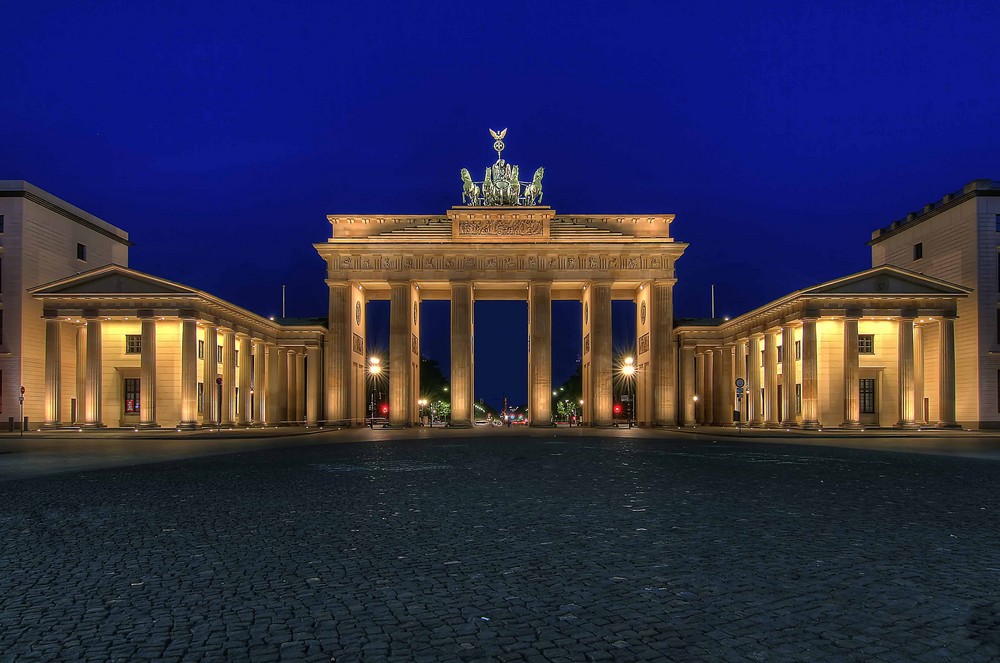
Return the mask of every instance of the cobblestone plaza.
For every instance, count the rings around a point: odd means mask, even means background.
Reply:
[[[458,660],[991,661],[1000,656],[999,460],[755,443],[705,436],[674,439],[516,430],[502,435],[461,434],[408,441],[420,433],[366,431],[339,445],[343,433],[323,433],[295,445],[141,465],[0,481],[3,510],[0,559],[0,660],[313,660]]]

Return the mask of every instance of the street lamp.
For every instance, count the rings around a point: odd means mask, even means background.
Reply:
[[[636,374],[636,369],[633,358],[630,356],[625,358],[622,367],[621,372],[626,382],[626,389],[629,396],[629,415],[628,428],[632,427],[635,412],[634,403],[634,378]]]
[[[694,404],[695,414],[695,422],[697,422],[698,418],[698,407],[699,397],[696,393],[692,398]]]
[[[421,420],[421,425],[423,425],[423,409],[428,403],[427,399],[418,399],[419,413]]]
[[[370,377],[371,384],[370,397],[370,428],[374,429],[375,397],[375,384],[382,369],[379,357],[369,357],[368,370]]]

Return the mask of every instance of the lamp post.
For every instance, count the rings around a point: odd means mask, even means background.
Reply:
[[[696,425],[699,418],[698,415],[699,415],[698,408],[699,397],[696,393],[692,398],[694,403],[695,415],[695,422],[692,422]]]
[[[582,424],[584,400],[580,398],[579,402],[580,408],[580,415],[577,420],[578,426],[578,427],[582,427]]]
[[[368,367],[368,371],[370,378],[371,385],[370,394],[370,428],[374,429],[375,397],[375,384],[381,372],[380,358],[376,357],[369,357]]]
[[[624,363],[622,367],[622,374],[626,382],[626,390],[629,395],[629,405],[628,428],[632,427],[635,412],[634,405],[634,395],[633,382],[635,377],[636,371],[633,358],[630,356],[624,359]]]
[[[423,418],[423,409],[428,403],[427,399],[418,399],[418,413],[421,420],[421,425],[424,425]]]

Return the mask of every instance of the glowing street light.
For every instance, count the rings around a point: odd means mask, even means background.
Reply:
[[[629,395],[629,406],[628,427],[631,428],[635,413],[634,404],[634,397],[633,380],[636,374],[636,368],[633,357],[629,356],[624,358],[620,371],[622,376],[626,382],[626,390]]]

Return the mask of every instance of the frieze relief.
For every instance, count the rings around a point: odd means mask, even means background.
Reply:
[[[457,270],[462,269],[471,271],[516,270],[520,269],[535,270],[620,270],[661,269],[669,265],[669,261],[659,257],[644,258],[637,256],[611,256],[603,255],[544,256],[503,255],[469,256],[352,256],[344,255],[331,257],[331,268],[342,270],[371,270],[375,271],[404,270]]]
[[[544,234],[544,226],[542,221],[538,220],[514,219],[510,220],[498,219],[475,220],[458,221],[459,236],[539,236]]]

